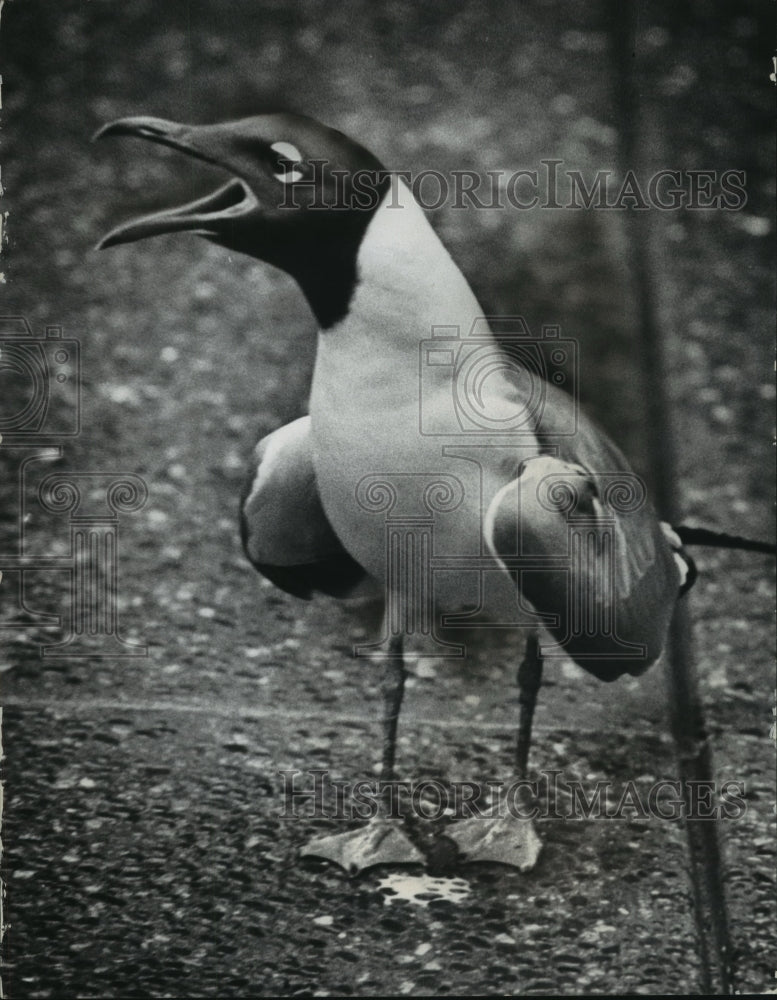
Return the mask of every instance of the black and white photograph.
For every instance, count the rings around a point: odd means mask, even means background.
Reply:
[[[777,994],[775,599],[775,143],[777,11],[769,0],[372,0],[5,0],[0,3],[0,698],[2,713],[1,997],[17,999]]]

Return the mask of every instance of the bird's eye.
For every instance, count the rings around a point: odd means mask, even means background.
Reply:
[[[294,166],[302,161],[302,156],[299,150],[291,143],[280,141],[271,145],[271,149],[276,155],[276,167],[274,173],[275,178],[283,183],[293,183],[303,178],[303,173]]]

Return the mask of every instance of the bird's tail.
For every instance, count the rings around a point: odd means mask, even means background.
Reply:
[[[775,555],[777,551],[776,544],[754,540],[739,536],[704,528],[699,528],[682,525],[673,528],[683,545],[738,549]]]

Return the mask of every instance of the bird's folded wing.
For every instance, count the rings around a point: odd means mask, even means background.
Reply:
[[[580,422],[576,436],[555,450],[563,455],[541,454],[521,463],[514,478],[497,493],[489,508],[485,526],[486,542],[516,582],[517,588],[543,616],[550,616],[548,629],[557,641],[559,655],[565,651],[582,666],[602,679],[614,679],[623,673],[640,674],[660,655],[681,579],[671,546],[648,500],[644,484],[629,469],[625,460],[593,425]]]
[[[241,506],[241,532],[246,553],[256,568],[282,589],[305,599],[317,590],[337,597],[355,596],[367,579],[367,574],[343,547],[330,525],[320,501],[312,458],[309,417],[304,417],[277,430],[260,441],[255,451],[256,463],[249,476]]]

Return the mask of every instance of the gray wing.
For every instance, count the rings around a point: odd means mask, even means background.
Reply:
[[[493,498],[486,521],[486,541],[514,579],[520,592],[531,602],[560,647],[580,665],[603,680],[612,680],[624,673],[640,674],[660,655],[683,578],[676,554],[679,546],[656,515],[641,479],[634,474],[624,456],[599,428],[581,413],[574,414],[575,401],[555,387],[547,384],[537,431],[541,454],[517,464],[513,477]],[[519,400],[523,388],[518,380],[514,389]]]

